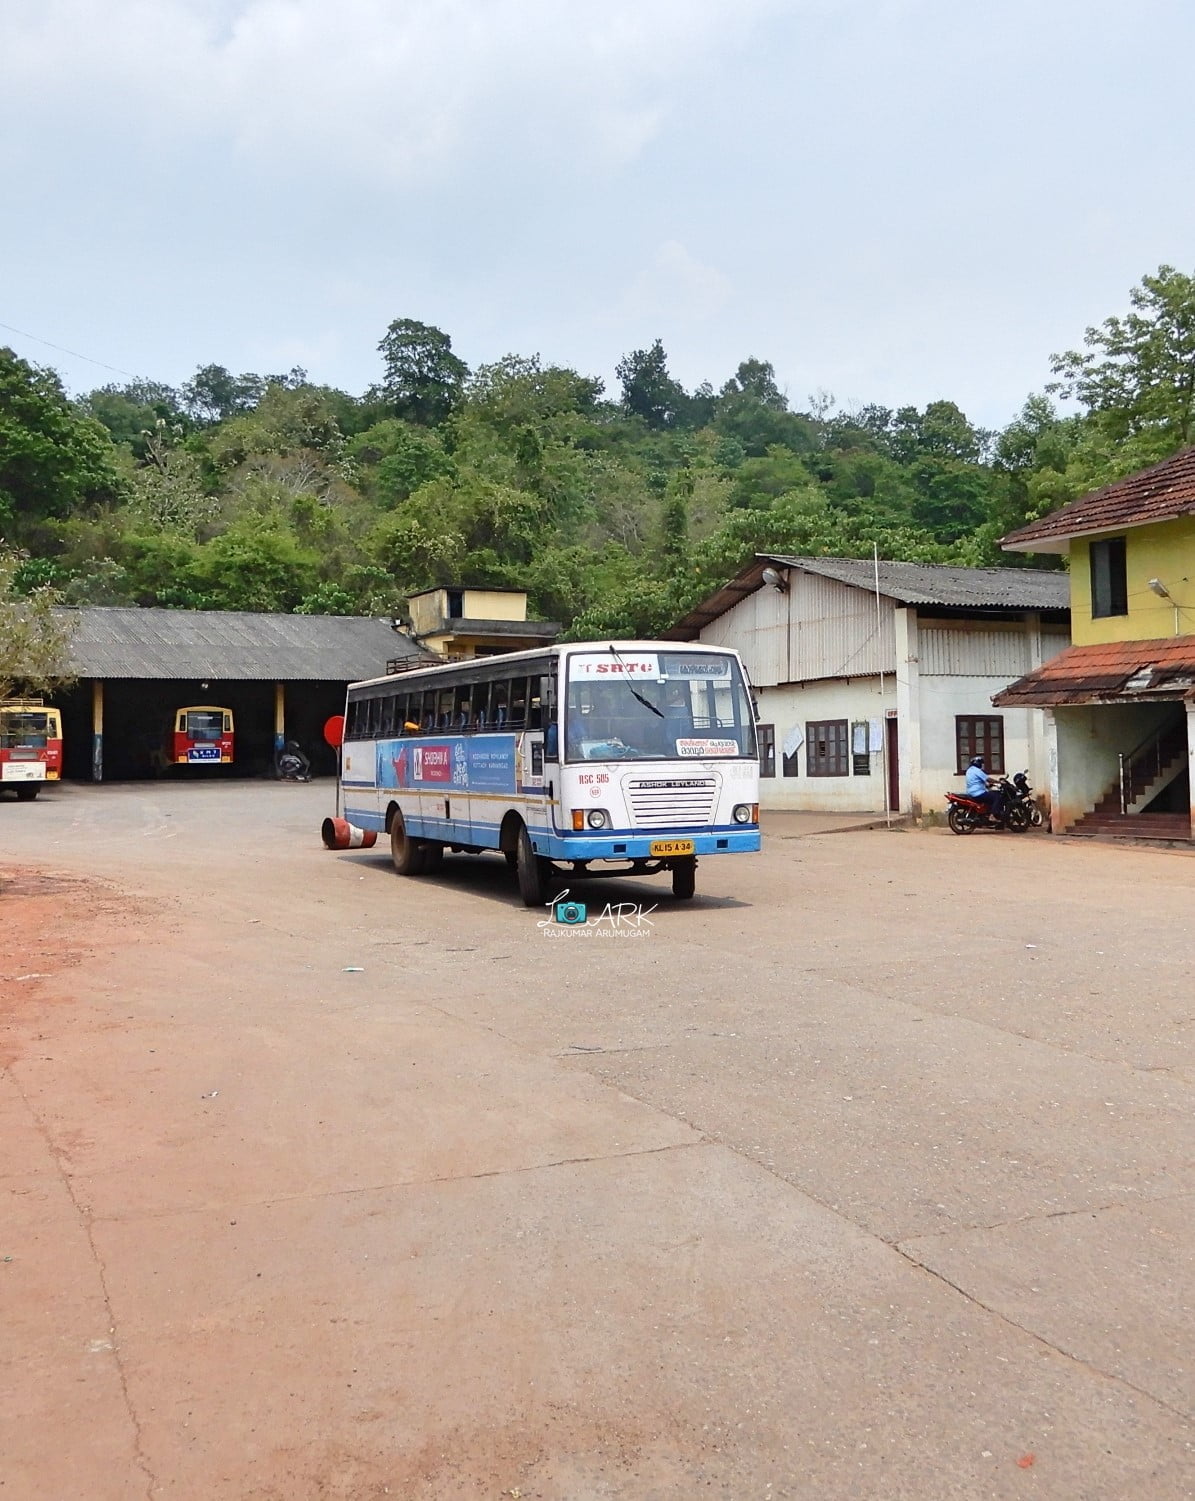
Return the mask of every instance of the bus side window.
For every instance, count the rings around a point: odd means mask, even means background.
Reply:
[[[543,727],[544,717],[543,703],[546,680],[538,677],[534,677],[528,680],[529,695],[527,724],[529,729],[539,729]]]
[[[185,711],[178,713],[177,720],[177,733],[181,734],[185,734],[187,730],[187,720]]]
[[[506,728],[508,720],[508,702],[509,684],[501,682],[494,684],[491,702],[491,722],[494,728]]]
[[[527,710],[527,692],[528,684],[526,678],[515,678],[510,685],[509,712],[508,727],[512,729],[520,729],[525,726]]]
[[[473,724],[475,729],[479,731],[484,730],[488,723],[488,710],[491,684],[487,683],[476,684],[473,696]]]
[[[470,729],[472,720],[471,709],[471,688],[467,685],[461,685],[455,690],[453,716],[453,728],[463,731]]]
[[[223,733],[226,735],[232,733],[232,717],[230,713],[223,714]]]

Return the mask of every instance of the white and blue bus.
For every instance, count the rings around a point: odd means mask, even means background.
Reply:
[[[603,875],[652,875],[668,869],[677,898],[693,896],[697,857],[759,851],[757,743],[752,701],[736,651],[697,644],[638,641],[570,644],[406,671],[348,686],[341,772],[345,815],[351,823],[389,835],[395,869],[411,876],[435,869],[445,851],[502,851],[516,875],[526,905],[541,905],[554,872],[573,879]]]

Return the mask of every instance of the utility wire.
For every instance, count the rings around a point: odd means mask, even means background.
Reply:
[[[75,358],[127,377],[135,381],[142,381],[144,377],[95,359],[38,337],[8,324],[0,322],[0,328]]]

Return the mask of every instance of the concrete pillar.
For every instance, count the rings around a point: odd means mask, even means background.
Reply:
[[[281,681],[274,684],[274,744],[276,756],[282,751],[285,743],[285,685]]]
[[[1028,723],[1029,776],[1034,788],[1045,788],[1047,773],[1047,758],[1045,724],[1045,717],[1042,711],[1032,708],[1026,711]],[[1043,664],[1043,654],[1040,612],[1028,612],[1024,619],[1027,664],[1026,673],[1036,671]]]
[[[916,609],[909,607],[897,607],[894,612],[896,668],[896,713],[898,725],[898,752],[901,810],[916,818],[922,815],[920,696],[919,689],[919,631]]]
[[[1044,743],[1051,832],[1061,832],[1059,821],[1059,812],[1061,805],[1059,790],[1059,776],[1058,731],[1055,713],[1052,708],[1047,708],[1042,711]]]
[[[104,691],[102,679],[93,679],[92,685],[92,779],[96,782],[103,782],[103,741]]]
[[[1195,837],[1195,702],[1188,700],[1185,706],[1186,710],[1187,738],[1189,765],[1189,797],[1192,834]]]

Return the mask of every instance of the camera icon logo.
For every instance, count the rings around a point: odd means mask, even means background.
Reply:
[[[563,925],[584,925],[587,920],[587,904],[570,900],[554,903],[554,921]]]

